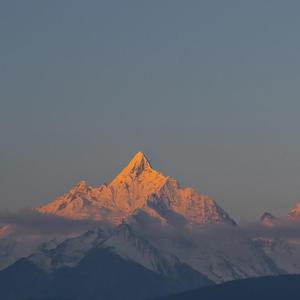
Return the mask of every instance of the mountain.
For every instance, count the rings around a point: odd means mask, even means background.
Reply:
[[[35,208],[38,213],[76,220],[84,220],[107,221],[115,227],[135,215],[143,215],[159,221],[163,225],[186,227],[207,224],[224,224],[235,225],[235,223],[221,207],[211,198],[201,195],[191,188],[182,188],[176,180],[153,169],[149,161],[142,152],[138,152],[130,162],[110,184],[104,184],[99,187],[90,187],[86,181],[81,181],[67,193],[46,205]],[[17,236],[8,233],[9,225],[0,228],[0,270],[19,259],[37,251],[40,243],[45,242],[45,236]]]
[[[279,223],[279,219],[275,217],[275,216],[268,212],[265,212],[261,217],[260,219],[260,223],[263,225],[268,226],[273,226]]]
[[[140,300],[158,297],[173,293],[177,293],[234,279],[279,274],[284,272],[277,267],[272,259],[268,258],[256,243],[240,234],[237,227],[225,227],[221,230],[219,225],[209,225],[205,228],[192,229],[188,228],[183,230],[171,226],[167,227],[141,212],[130,218],[127,223],[123,223],[111,230],[106,230],[99,228],[91,230],[78,237],[67,239],[54,248],[42,248],[36,253],[19,261],[0,272],[1,298],[8,300],[39,299],[74,299],[78,300],[89,299]]]
[[[140,300],[238,279],[293,273],[300,273],[300,243],[295,239],[290,239],[282,235],[271,235],[282,225],[281,221],[269,213],[263,215],[254,235],[236,224],[229,216],[214,200],[200,194],[190,187],[181,187],[177,181],[153,169],[149,161],[140,151],[110,184],[92,188],[84,181],[80,182],[66,194],[43,206],[35,209],[41,216],[53,219],[53,215],[69,222],[84,223],[88,220],[94,220],[91,230],[74,236],[46,241],[41,245],[30,243],[32,251],[23,252],[23,259],[20,253],[9,261],[10,266],[0,272],[0,297],[9,300],[44,297],[66,299],[123,299]],[[8,256],[15,252],[11,249],[22,249],[22,245],[11,247],[8,242],[5,252]],[[5,235],[0,241],[0,263],[1,261],[1,242],[9,240],[10,235]],[[28,236],[36,241],[40,237]],[[271,236],[266,237],[260,233],[267,233]]]
[[[0,238],[0,270],[4,269],[15,262],[22,257],[26,257],[42,249],[49,249],[55,247],[59,244],[61,240],[54,238],[49,241],[49,237],[45,237],[34,235],[16,235],[12,233],[4,237]]]
[[[296,205],[291,211],[288,215],[288,219],[292,221],[295,220],[300,220],[300,203],[297,203]]]
[[[283,273],[296,274],[300,273],[300,226],[297,218],[291,217],[291,213],[287,218],[278,218],[269,213],[264,213],[259,223],[264,227],[260,228],[264,233],[262,236],[257,235],[254,240],[258,247],[264,251],[265,255],[274,261],[279,269],[283,270]]]
[[[239,227],[235,227],[217,224],[206,224],[205,226],[188,228],[166,227],[162,227],[158,222],[154,224],[152,219],[148,218],[146,214],[140,212],[129,219],[130,225],[136,233],[149,241],[156,247],[162,251],[173,254],[183,262],[190,266],[216,283],[218,283],[230,280],[258,276],[262,276],[278,274],[284,272],[277,266],[273,260],[269,258],[257,243],[240,229]]]
[[[172,280],[160,274],[147,269],[137,263],[124,259],[108,249],[99,249],[90,252],[84,257],[76,267],[65,267],[57,270],[50,274],[41,270],[28,260],[23,259],[0,273],[1,289],[1,299],[12,300],[22,300],[32,298],[50,298],[83,300],[88,299],[92,300],[105,299],[136,300],[168,294],[174,291],[179,291],[180,281]]]
[[[101,228],[97,228],[89,231],[77,237],[69,238],[66,239],[54,247],[42,247],[32,255],[28,256],[28,260],[33,263],[42,270],[48,273],[52,272],[63,267],[75,267],[88,252],[94,247],[95,247],[103,241],[109,236],[109,230]]]
[[[292,274],[300,274],[300,242],[299,238],[291,238],[283,236],[279,236],[275,235],[274,237],[270,236],[271,237],[259,237],[255,239],[257,245],[265,254],[268,257],[272,260],[281,271],[278,273],[285,274],[283,273]]]
[[[43,249],[39,252],[26,258],[21,259],[11,266],[0,272],[1,289],[0,294],[1,298],[8,300],[18,300],[30,298],[61,298],[81,300],[88,299],[109,299],[136,300],[163,295],[176,291],[182,291],[202,286],[213,284],[207,277],[183,262],[171,253],[164,252],[154,246],[147,240],[140,236],[127,224],[121,224],[111,232],[106,232],[101,229],[94,229],[76,238],[67,239],[53,249]]]
[[[151,271],[171,279],[176,279],[186,286],[194,286],[212,283],[208,278],[197,271],[170,252],[165,251],[144,236],[131,225],[124,223],[109,232],[99,228],[91,230],[80,236],[68,239],[64,241],[55,248],[51,249],[45,249],[28,257],[27,260],[45,272],[50,273],[65,267],[69,267],[73,268],[78,266],[85,257],[92,251],[98,251],[99,249],[108,250],[128,261],[134,262]],[[194,278],[202,279],[194,282],[193,275],[198,275]]]
[[[206,287],[178,294],[156,299],[157,300],[218,300],[222,299],[239,300],[241,299],[246,300],[251,300],[255,299],[260,300],[272,299],[273,300],[292,299],[296,298],[299,292],[300,280],[300,275],[281,275],[281,276],[254,278],[234,281],[210,287]]]
[[[109,250],[122,259],[139,265],[147,270],[158,274],[172,281],[178,281],[182,285],[176,284],[183,289],[190,288],[211,283],[218,283],[230,280],[258,276],[279,274],[283,272],[276,265],[255,242],[244,236],[236,227],[221,225],[208,225],[204,227],[188,228],[181,228],[163,225],[143,211],[139,211],[130,217],[127,222],[120,224],[116,228],[107,230],[102,228],[93,229],[77,237],[67,239],[53,248],[42,248],[25,260],[43,272],[49,274],[54,274],[65,268],[76,269],[91,251]]]
[[[138,210],[144,210],[153,217],[158,219],[163,223],[190,225],[193,224],[214,224],[223,223],[234,225],[236,224],[223,209],[212,199],[206,196],[201,195],[190,187],[182,188],[176,180],[170,177],[164,175],[160,172],[153,169],[149,161],[142,152],[138,152],[130,162],[110,184],[104,184],[99,187],[92,187],[88,185],[86,181],[81,181],[67,193],[46,205],[35,208],[38,212],[46,214],[52,214],[73,219],[82,219],[105,220],[117,226]]]

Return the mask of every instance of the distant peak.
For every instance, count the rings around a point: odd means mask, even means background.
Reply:
[[[144,152],[140,151],[138,151],[134,156],[132,160],[147,159],[147,158]]]
[[[265,219],[275,219],[275,216],[268,212],[265,212],[261,217],[261,221],[263,221]]]
[[[299,219],[300,215],[300,203],[297,203],[296,205],[288,215],[288,219],[292,220],[295,219]]]
[[[148,159],[144,153],[140,151],[141,152],[137,152],[129,163],[118,175],[113,181],[112,184],[117,184],[125,178],[128,177],[135,178],[139,176],[145,171],[154,171]]]
[[[133,158],[129,163],[128,166],[123,170],[127,173],[129,173],[132,175],[138,176],[139,175],[145,170],[148,169],[152,169],[151,165],[148,159],[144,153],[142,152],[137,152]]]
[[[87,181],[83,180],[80,180],[72,189],[71,191],[74,192],[83,192],[87,189],[88,185]]]
[[[268,212],[266,212],[261,216],[260,220],[261,224],[268,226],[274,226],[277,222],[278,224],[278,220],[277,217],[276,217],[272,214]]]

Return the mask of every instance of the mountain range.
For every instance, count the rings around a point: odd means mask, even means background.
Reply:
[[[87,232],[74,232],[70,235],[61,235],[45,241],[45,237],[14,237],[12,224],[5,224],[2,228],[3,235],[0,241],[0,286],[3,299],[20,300],[32,298],[97,299],[147,299],[238,279],[294,273],[300,273],[300,239],[296,236],[286,236],[281,230],[291,225],[296,232],[298,225],[297,221],[300,214],[300,206],[296,207],[284,221],[267,212],[262,216],[259,228],[245,228],[239,225],[212,199],[189,187],[181,187],[177,180],[154,169],[147,158],[142,152],[138,152],[130,162],[116,177],[110,184],[104,184],[98,187],[92,187],[85,181],[81,181],[68,192],[48,204],[33,208],[34,212],[42,216],[51,216],[80,222],[86,220],[95,221],[94,226]]]
[[[116,225],[121,223],[133,214],[143,211],[152,217],[158,219],[162,224],[183,225],[203,224],[212,223],[227,223],[232,225],[236,224],[221,207],[212,199],[206,196],[201,195],[191,188],[182,188],[176,180],[153,169],[149,161],[142,152],[138,152],[130,162],[110,184],[104,184],[98,187],[92,187],[88,185],[86,181],[81,181],[67,193],[48,204],[37,208],[37,211],[41,213],[52,214],[74,219],[82,219],[91,218],[94,220],[104,220]]]

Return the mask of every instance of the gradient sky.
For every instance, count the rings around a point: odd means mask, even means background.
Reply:
[[[0,210],[16,210],[44,203],[65,192],[83,177],[93,186],[110,181],[138,150],[144,151],[155,167],[176,178],[184,185],[192,186],[202,193],[210,195],[236,219],[256,220],[265,210],[284,216],[300,199],[300,140],[299,136],[300,110],[300,37],[299,1],[77,1],[9,1],[0,3],[0,127],[1,144],[0,189]]]

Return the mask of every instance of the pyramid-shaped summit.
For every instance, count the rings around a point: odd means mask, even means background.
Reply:
[[[136,154],[129,163],[116,177],[112,182],[111,185],[116,185],[123,181],[126,178],[131,178],[133,179],[145,174],[145,173],[149,175],[157,174],[160,172],[155,171],[152,167],[148,159],[144,153],[142,152],[137,152]]]
[[[52,214],[73,219],[82,219],[105,220],[116,225],[120,223],[133,215],[139,214],[139,212],[146,213],[149,217],[154,218],[165,224],[202,224],[211,223],[215,224],[219,223],[236,224],[221,207],[212,199],[206,196],[201,195],[191,188],[181,188],[179,184],[175,179],[171,178],[152,168],[151,164],[143,152],[138,152],[129,163],[113,180],[109,185],[104,184],[98,187],[91,187],[85,181],[81,181],[67,193],[56,199],[48,204],[35,208],[41,213]]]
[[[137,152],[135,156],[133,158],[129,163],[128,166],[119,174],[129,174],[137,176],[146,170],[152,170],[151,164],[150,163],[146,156],[143,152]]]

